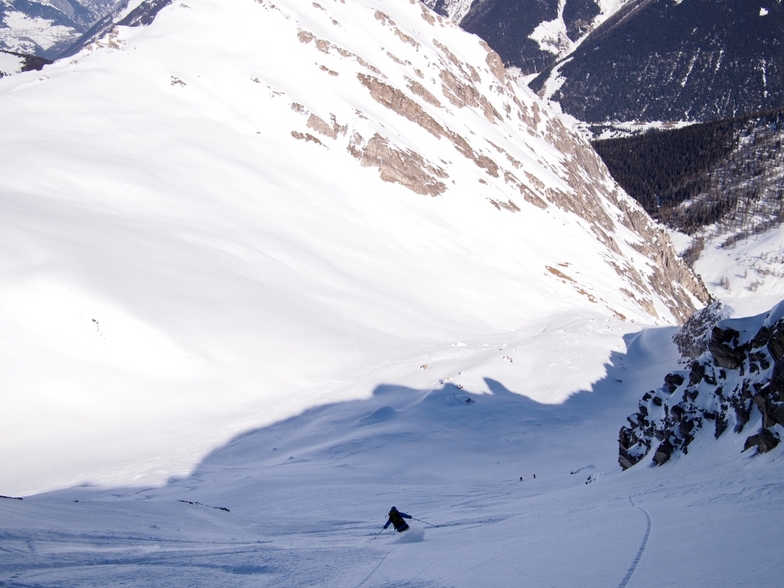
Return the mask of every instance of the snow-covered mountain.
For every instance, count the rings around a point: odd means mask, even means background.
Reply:
[[[639,391],[658,384],[677,356],[668,327],[635,334],[609,359],[606,377],[560,404],[541,403],[491,380],[488,394],[450,384],[433,389],[381,386],[368,398],[317,406],[293,417],[239,436],[207,456],[192,473],[159,486],[81,487],[17,499],[0,497],[0,581],[12,586],[298,586],[516,587],[521,585],[599,588],[610,586],[752,585],[773,588],[779,584],[779,567],[773,546],[782,524],[781,445],[766,454],[743,450],[744,436],[726,433],[716,442],[708,431],[690,444],[688,456],[674,456],[660,469],[638,465],[623,473],[617,464],[617,430],[639,400]],[[568,354],[572,368],[591,368],[589,348],[599,335],[609,344],[615,337],[593,330],[587,320],[571,337],[567,354],[554,338],[542,338],[526,351],[545,365],[549,357]],[[383,527],[392,504],[411,516],[411,529],[402,534]],[[454,354],[448,367],[466,369],[465,358]],[[441,361],[430,368],[442,372],[447,366]]]
[[[537,77],[531,84],[536,90],[558,102],[563,110],[581,121],[598,124],[628,121],[704,121],[739,116],[781,107],[784,102],[784,85],[781,68],[784,57],[784,7],[776,0],[741,0],[729,3],[722,0],[637,0],[629,3],[594,31],[564,59]]]
[[[628,5],[634,3],[624,0],[424,0],[425,5],[461,24],[462,28],[483,38],[502,58],[507,66],[517,67],[525,74],[539,73],[575,49],[588,34]]]
[[[0,178],[0,475],[0,584],[15,586],[518,586],[779,585],[779,561],[770,555],[784,517],[779,470],[783,447],[752,457],[738,435],[692,441],[687,459],[672,458],[663,468],[618,468],[617,432],[643,392],[657,386],[678,361],[674,325],[705,300],[704,290],[676,256],[666,235],[615,185],[592,149],[500,65],[500,58],[474,37],[408,0],[188,0],[161,7],[148,26],[114,26],[75,55],[43,69],[0,80],[0,118],[5,168]],[[382,527],[392,503],[413,516],[411,531],[398,535]]]
[[[33,70],[39,71],[46,65],[51,63],[51,61],[43,58],[21,53],[3,50],[0,50],[0,77]]]
[[[2,179],[2,295],[4,396],[17,408],[2,415],[3,479],[18,493],[85,477],[119,479],[186,469],[209,447],[248,426],[268,423],[324,401],[361,397],[385,381],[434,386],[448,374],[428,369],[439,355],[469,345],[473,363],[484,366],[462,382],[483,388],[485,376],[519,384],[542,401],[559,402],[603,373],[607,350],[595,350],[593,367],[553,381],[559,359],[533,380],[522,349],[543,337],[566,338],[576,315],[621,334],[645,324],[675,324],[706,300],[705,291],[675,254],[666,235],[615,184],[594,152],[524,87],[512,80],[487,46],[419,4],[397,0],[315,4],[200,0],[163,7],[149,26],[117,28],[75,56],[37,72],[0,80],[0,109],[7,155]]]
[[[738,316],[754,315],[768,309],[784,298],[782,261],[784,257],[784,199],[784,173],[782,143],[784,132],[784,111],[780,109],[766,113],[691,125],[681,128],[595,142],[594,146],[620,184],[655,218],[677,232],[674,236],[685,259],[695,267],[717,300],[730,300]]]
[[[0,49],[52,59],[56,57],[96,22],[112,10],[130,4],[128,0],[0,0]],[[130,3],[138,4],[141,0],[130,0]]]

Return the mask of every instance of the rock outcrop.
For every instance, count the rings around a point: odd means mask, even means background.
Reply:
[[[653,451],[652,461],[660,466],[678,452],[687,453],[689,445],[701,430],[710,426],[716,439],[729,429],[739,435],[759,414],[759,430],[745,439],[744,451],[756,447],[760,454],[777,447],[784,429],[784,301],[765,315],[746,319],[727,319],[711,325],[710,317],[717,320],[722,315],[717,305],[695,315],[675,338],[689,369],[668,374],[662,386],[643,395],[637,411],[628,418],[629,425],[621,428],[619,435],[619,462],[623,470],[631,467]]]

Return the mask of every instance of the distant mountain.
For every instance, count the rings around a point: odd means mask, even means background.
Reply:
[[[450,17],[464,29],[481,37],[502,57],[505,65],[517,67],[526,75],[542,71],[568,52],[588,33],[625,3],[603,0],[465,0],[461,1],[437,0],[424,0],[426,4],[441,14]]]
[[[477,0],[420,0],[424,4],[440,15],[445,16],[454,22],[459,23],[470,9],[472,5]]]
[[[568,56],[543,72],[530,84],[534,90],[558,102],[563,110],[581,121],[597,124],[608,124],[616,121],[705,121],[738,116],[784,106],[784,7],[776,0],[684,0],[638,0],[630,3],[595,30]]]
[[[99,20],[113,9],[137,0],[0,0],[0,49],[53,59],[69,46]]]
[[[688,244],[683,245],[682,254],[687,262],[700,272],[714,295],[721,299],[743,293],[745,298],[755,298],[761,306],[745,309],[745,313],[754,313],[784,298],[784,265],[784,108],[765,113],[692,125],[677,129],[649,131],[642,135],[598,141],[592,143],[617,181],[655,218],[673,230],[689,235]]]
[[[136,27],[151,24],[159,11],[166,6],[170,5],[173,0],[125,0],[115,5],[113,9],[105,14],[61,53],[58,57],[69,57],[94,43],[99,43],[103,37],[111,35],[116,26]]]

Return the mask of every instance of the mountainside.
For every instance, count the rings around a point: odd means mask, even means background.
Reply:
[[[30,71],[35,70],[39,71],[46,65],[52,62],[44,58],[38,57],[31,55],[3,50],[0,50],[0,77],[11,75],[25,71]]]
[[[0,0],[0,49],[51,59],[55,58],[98,20],[115,8],[130,4],[128,0]],[[129,0],[138,4],[140,0]]]
[[[424,3],[439,13],[459,23],[462,28],[483,38],[502,58],[505,65],[517,67],[526,75],[540,72],[568,53],[592,30],[622,7],[628,0],[465,0],[461,1],[437,0],[424,0]]]
[[[620,189],[590,146],[477,39],[412,0],[149,0],[123,16],[128,26],[102,23],[71,58],[0,80],[0,586],[228,586],[489,587],[757,586],[780,584],[780,562],[771,556],[784,522],[783,446],[742,452],[746,436],[694,435],[685,460],[673,452],[664,467],[618,468],[618,429],[638,406],[639,394],[679,371],[674,327],[707,301],[706,290],[674,253],[668,234]],[[726,359],[750,350],[745,375],[770,376],[778,371],[761,346],[762,322],[779,325],[781,307],[768,317],[711,328],[721,316],[715,306],[689,322],[676,338],[681,349],[701,361],[699,342]],[[398,533],[384,526],[391,504],[412,516],[409,531]],[[727,383],[740,383],[739,368],[727,369]],[[697,402],[715,389],[703,378]]]
[[[369,398],[323,404],[266,427],[248,431],[215,449],[191,473],[157,486],[74,487],[41,495],[0,498],[0,581],[10,586],[187,586],[191,587],[392,586],[451,588],[538,586],[600,588],[611,586],[778,586],[780,566],[773,549],[784,519],[781,466],[784,444],[758,456],[756,448],[742,453],[744,436],[726,432],[715,442],[708,430],[689,445],[689,455],[656,468],[637,466],[623,472],[617,465],[617,430],[639,400],[639,391],[658,384],[678,357],[669,327],[630,335],[608,361],[606,377],[560,404],[541,403],[495,381],[486,393],[452,384],[432,389],[380,385]],[[531,347],[528,353],[543,368],[556,356],[570,361],[568,371],[591,367],[585,346],[598,336],[613,340],[585,323],[570,348],[561,349],[554,338]],[[401,534],[384,526],[391,505],[410,515],[410,529]]]
[[[679,129],[648,133],[634,137],[596,141],[593,145],[621,186],[642,205],[651,216],[672,228],[688,233],[694,233],[715,223],[721,223],[727,238],[737,241],[750,235],[762,233],[784,221],[784,169],[782,147],[784,132],[784,108],[763,114],[694,125]]]
[[[689,235],[682,249],[685,259],[697,269],[716,298],[722,300],[732,297],[740,316],[759,313],[784,298],[781,263],[784,258],[784,174],[782,146],[783,121],[780,109],[763,114],[698,124],[666,131],[650,131],[643,135],[593,142],[594,146],[617,180],[652,216],[672,229]],[[737,293],[746,293],[742,304]]]
[[[780,107],[784,102],[784,76],[781,69],[784,58],[784,9],[780,2],[764,0],[742,0],[731,2],[720,0],[639,0],[629,4],[591,33],[568,57],[538,76],[530,85],[537,91],[558,102],[563,110],[581,121],[598,124],[618,121],[705,121],[738,116]]]
[[[674,324],[707,300],[705,290],[676,255],[665,233],[615,184],[589,144],[573,134],[534,95],[507,76],[496,53],[417,3],[399,1],[315,3],[198,0],[162,8],[149,26],[119,27],[75,56],[38,72],[0,79],[0,119],[8,157],[0,182],[3,340],[4,392],[18,409],[4,413],[1,430],[3,451],[4,479],[26,490],[88,475],[120,480],[186,470],[205,450],[239,430],[277,420],[324,401],[362,397],[383,381],[435,386],[449,374],[434,368],[441,353],[465,353],[472,372],[459,383],[483,389],[486,376],[510,382],[546,402],[559,402],[603,373],[607,347],[586,346],[592,368],[558,376],[558,359],[532,378],[525,347],[553,338],[569,346],[576,324],[595,322],[619,336],[644,324]]]
[[[475,0],[422,0],[422,2],[436,13],[446,17],[458,24],[470,9]]]

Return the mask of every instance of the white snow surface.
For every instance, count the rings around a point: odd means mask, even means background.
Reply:
[[[6,75],[16,74],[20,72],[24,64],[24,58],[8,53],[0,52],[0,73]]]
[[[760,235],[756,235],[740,241],[730,247],[721,246],[727,235],[722,235],[706,241],[705,247],[694,266],[713,296],[731,309],[731,317],[742,317],[761,314],[784,299],[784,228],[778,227]]]
[[[395,386],[379,386],[370,398],[314,407],[291,419],[239,436],[207,457],[193,474],[160,487],[74,488],[20,499],[0,499],[0,580],[10,586],[467,586],[631,587],[636,586],[779,586],[775,541],[784,518],[780,448],[759,457],[741,453],[744,436],[727,434],[715,442],[709,433],[694,440],[687,456],[678,456],[659,469],[640,464],[622,474],[615,462],[616,441],[612,431],[639,399],[637,391],[658,382],[675,360],[670,327],[627,337],[627,349],[612,356],[606,378],[562,404],[542,404],[489,380],[490,394],[479,394],[450,385],[428,391]],[[413,517],[410,530],[400,534],[382,528],[392,504]]]
[[[373,101],[356,76],[370,72],[403,88],[415,75],[445,107],[422,106],[444,126],[468,136],[477,153],[502,159],[489,140],[524,164],[526,185],[568,191],[558,119],[523,88],[501,89],[484,65],[486,54],[477,40],[404,0],[306,3],[239,0],[187,0],[162,9],[152,26],[120,30],[67,62],[0,80],[0,119],[4,169],[0,177],[0,498],[0,584],[11,586],[582,586],[779,585],[778,560],[769,554],[782,523],[781,447],[761,457],[741,453],[744,436],[698,437],[684,455],[655,470],[641,464],[622,474],[617,464],[617,432],[644,392],[657,386],[676,363],[671,316],[656,297],[657,321],[620,291],[630,285],[610,264],[629,259],[645,274],[645,257],[634,252],[635,234],[619,226],[612,236],[620,253],[609,252],[584,219],[556,207],[536,208],[430,133]],[[445,193],[434,199],[381,180],[376,167],[361,168],[345,148],[356,131],[366,140],[375,133],[426,154],[449,174]],[[512,94],[538,120],[532,128],[512,117],[491,124],[479,108],[459,108],[443,98],[437,76],[448,65],[475,69],[499,113]],[[403,535],[381,530],[392,504],[417,518]],[[306,125],[310,113],[349,129],[332,140]],[[496,209],[487,200],[519,202],[519,213]],[[436,37],[463,64],[459,66],[434,43]],[[589,180],[612,188],[604,175]]]
[[[613,237],[621,254],[610,252],[587,221],[560,208],[528,205],[517,192],[464,157],[449,143],[374,101],[357,76],[373,74],[406,87],[415,77],[443,102],[441,109],[422,103],[444,126],[471,138],[474,151],[506,162],[499,149],[520,163],[522,170],[506,165],[537,193],[568,190],[566,159],[549,135],[566,130],[526,89],[502,86],[485,64],[488,54],[476,38],[406,1],[315,4],[199,0],[165,7],[150,27],[123,28],[73,58],[34,72],[0,80],[0,115],[5,167],[0,179],[0,319],[5,336],[0,345],[5,410],[0,417],[1,484],[6,493],[26,493],[86,481],[101,483],[161,482],[173,474],[185,475],[206,452],[246,428],[270,424],[322,403],[369,397],[382,382],[427,389],[452,372],[451,360],[471,369],[475,392],[487,391],[482,378],[492,377],[540,402],[558,403],[602,377],[610,350],[622,346],[621,336],[655,320],[630,297],[635,288],[617,268],[634,267],[645,276],[649,262],[633,248],[641,238],[619,224]],[[418,149],[447,172],[448,191],[435,199],[380,180],[377,169],[360,167],[346,146],[379,132],[401,148]],[[449,66],[469,78],[472,68],[499,113],[514,99],[507,118],[492,123],[481,109],[454,106],[443,96],[438,75]],[[309,114],[338,126],[335,140],[308,128]],[[573,349],[578,354],[553,353],[542,369],[535,349]],[[661,325],[674,322],[661,300],[652,298]],[[584,336],[580,324],[614,336],[610,342]],[[519,201],[521,213],[496,208],[488,200]],[[614,190],[608,174],[585,181]],[[606,202],[608,219],[623,215]],[[533,127],[517,117],[526,110]]]

